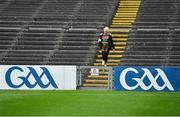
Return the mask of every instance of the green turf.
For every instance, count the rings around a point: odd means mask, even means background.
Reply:
[[[130,92],[108,91],[0,91],[0,115],[29,115],[40,116],[46,115],[50,116],[52,115],[71,116],[75,115],[76,116],[102,116],[133,115],[137,116],[142,115],[144,116],[149,115],[149,116],[166,115],[172,116],[173,115],[180,116],[180,93],[155,92]]]

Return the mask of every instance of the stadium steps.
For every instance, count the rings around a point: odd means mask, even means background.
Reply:
[[[97,83],[102,84],[100,83],[105,84],[109,82],[106,80],[86,80],[87,83]]]
[[[118,66],[121,61],[122,55],[124,52],[127,42],[126,44],[129,35],[128,35],[134,22],[136,18],[137,13],[141,2],[141,0],[120,0],[118,4],[117,10],[112,19],[112,22],[110,26],[110,31],[112,34],[113,40],[115,47],[115,51],[110,51],[107,66]],[[108,87],[108,75],[109,71],[107,69],[105,73],[103,70],[100,70],[99,72],[99,76],[88,75],[88,76],[84,81],[83,86],[86,87]],[[95,66],[102,66],[102,58],[101,51],[98,51],[95,61],[93,64]]]
[[[93,84],[95,83],[91,84],[89,83],[85,83],[84,82],[83,87],[107,87],[109,85],[107,84]]]

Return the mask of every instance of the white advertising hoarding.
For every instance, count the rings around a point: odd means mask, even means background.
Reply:
[[[28,65],[1,65],[0,68],[0,89],[10,89],[35,90],[76,90],[76,66],[54,66]]]

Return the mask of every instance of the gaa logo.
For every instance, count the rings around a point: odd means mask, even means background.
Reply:
[[[128,90],[134,90],[138,88],[139,87],[144,90],[149,90],[153,87],[155,89],[159,91],[161,91],[166,88],[167,88],[172,91],[174,91],[174,89],[168,79],[166,75],[163,70],[162,70],[158,68],[157,68],[154,70],[158,73],[155,76],[155,78],[152,74],[147,68],[141,68],[141,69],[143,73],[143,75],[140,75],[139,71],[134,68],[127,68],[123,70],[120,75],[120,82],[122,86],[123,87]],[[130,73],[134,75],[132,76],[137,76],[139,77],[135,77],[131,78],[134,83],[134,84],[130,86],[130,84],[129,86],[126,79],[127,74],[131,74]],[[147,78],[148,78],[150,83],[148,84],[144,83],[146,77]],[[160,86],[158,83],[158,79],[162,79],[160,80],[163,82],[163,86],[162,83]]]
[[[28,67],[25,69],[20,68],[22,67],[12,67],[8,69],[5,76],[6,80],[6,83],[12,88],[19,88],[23,86],[24,85],[28,88],[33,88],[37,86],[37,85],[42,88],[46,88],[50,86],[50,85],[54,88],[58,88],[54,80],[53,79],[53,78],[47,68],[43,67],[40,67],[40,68],[42,71],[42,73],[40,73],[40,76],[33,67]],[[15,82],[15,80],[19,80],[19,83]],[[44,78],[45,78],[46,83],[43,82]],[[15,78],[13,74],[13,72],[16,76]],[[35,82],[31,83],[33,82],[29,82],[33,80]],[[18,71],[18,75],[17,77],[17,73]]]

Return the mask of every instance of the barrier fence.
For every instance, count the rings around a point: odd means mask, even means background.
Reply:
[[[108,77],[106,78],[105,79],[106,81],[107,79],[107,87],[106,85],[107,90],[113,90],[113,82],[114,78],[113,73],[114,75],[114,71],[113,67],[109,67],[93,66],[81,66],[77,67],[77,73],[78,79],[77,83],[78,87],[84,86],[82,85],[86,83],[86,80],[90,79],[91,80],[93,79],[94,81],[94,79],[99,81],[101,81],[99,80],[103,78],[102,77]],[[108,74],[101,74],[102,72],[106,72]],[[99,78],[97,77],[101,77],[100,78]],[[103,79],[104,80],[104,78]]]
[[[25,90],[75,90],[80,88],[78,87],[104,87],[108,90],[118,90],[139,91],[161,91],[180,92],[180,68],[166,67],[142,67],[138,66],[130,67],[126,66],[108,67],[86,66],[60,66],[26,65],[0,65],[0,89],[4,90],[5,89],[12,90],[16,89]]]

